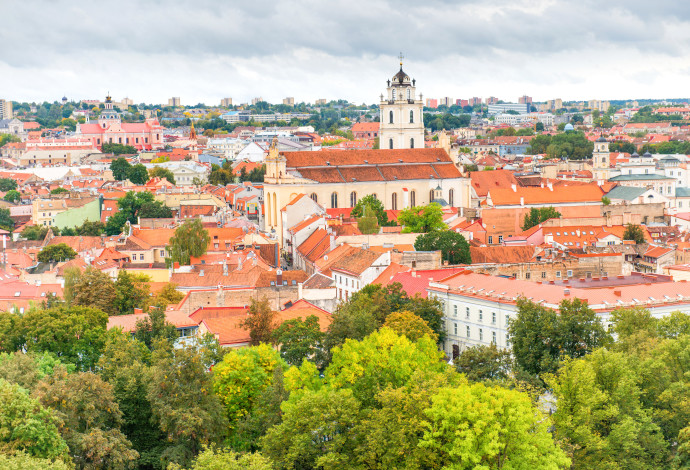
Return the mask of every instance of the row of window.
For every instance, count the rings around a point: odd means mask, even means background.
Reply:
[[[491,324],[495,325],[497,322],[497,316],[496,312],[491,312]],[[469,320],[471,315],[470,307],[465,307],[465,319]],[[480,309],[478,312],[478,321],[483,323],[483,310]],[[453,305],[453,316],[456,317],[458,316],[458,305]],[[510,318],[509,315],[505,315],[505,323],[507,327]]]
[[[389,140],[389,149],[394,149],[394,141],[391,137]],[[415,142],[414,138],[410,138],[410,148],[413,149],[415,148]]]
[[[395,100],[396,100],[397,93],[395,88],[393,88],[392,91],[392,99]],[[407,88],[407,99],[410,100],[411,98],[411,89],[409,88]],[[411,118],[412,120],[412,117]]]
[[[391,110],[389,113],[389,124],[393,124],[394,122],[394,112]],[[414,111],[411,110],[409,113],[409,123],[412,124],[414,123]]]
[[[398,198],[397,193],[391,193],[391,210],[398,210]],[[353,207],[357,204],[358,198],[357,193],[354,191],[350,193],[349,203],[350,203],[349,207]],[[338,208],[338,194],[334,191],[331,195],[331,208]],[[416,207],[416,191],[409,191],[410,207]],[[450,188],[448,197],[449,197],[448,203],[452,206],[454,205],[454,190]],[[310,197],[314,202],[318,202],[318,197],[316,193],[311,193]],[[430,202],[434,200],[434,190],[430,190],[429,197]],[[374,199],[378,199],[376,194],[372,194]],[[500,237],[500,241],[502,241],[502,237]]]
[[[478,337],[479,341],[484,341],[484,333],[482,328],[478,328]],[[496,332],[491,332],[491,343],[495,345],[497,342],[497,336]],[[471,333],[471,327],[466,325],[466,338],[470,339],[472,338]],[[458,337],[458,324],[454,322],[454,335]]]

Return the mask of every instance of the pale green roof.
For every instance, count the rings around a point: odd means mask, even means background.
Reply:
[[[621,181],[629,181],[652,180],[674,180],[674,178],[668,177],[662,175],[654,174],[630,174],[628,175],[621,175],[611,178],[610,177],[610,181],[616,182]]]
[[[647,188],[632,187],[626,186],[617,186],[608,193],[606,195],[607,198],[612,199],[618,199],[630,201],[635,199],[647,191]]]

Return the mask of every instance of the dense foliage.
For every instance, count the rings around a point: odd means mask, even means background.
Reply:
[[[526,214],[524,220],[522,228],[523,230],[527,230],[535,226],[540,224],[545,221],[554,218],[560,218],[562,214],[552,207],[542,207],[540,208],[531,208],[528,214]]]
[[[442,259],[450,264],[471,264],[471,257],[469,244],[463,235],[457,232],[450,230],[436,230],[418,236],[415,241],[414,246],[416,251],[435,251],[440,250],[442,255]]]
[[[588,140],[582,132],[572,132],[572,131],[554,135],[542,134],[535,137],[530,141],[530,147],[528,147],[527,153],[532,154],[545,154],[551,158],[561,158],[565,157],[569,159],[580,160],[590,158],[593,152],[594,144]]]

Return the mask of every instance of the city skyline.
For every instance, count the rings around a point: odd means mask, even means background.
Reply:
[[[417,80],[419,91],[427,97],[449,96],[459,98],[496,96],[511,101],[526,93],[538,102],[559,97],[565,100],[667,98],[682,98],[687,94],[683,85],[688,73],[690,6],[663,1],[650,6],[644,2],[608,2],[604,7],[592,1],[572,2],[541,0],[470,2],[379,2],[312,4],[294,1],[275,4],[260,1],[241,5],[219,5],[209,2],[168,2],[164,3],[123,1],[115,8],[102,4],[77,4],[61,1],[38,5],[33,0],[4,7],[7,24],[0,36],[9,47],[0,52],[0,87],[6,97],[19,101],[43,101],[65,96],[71,99],[100,99],[109,90],[115,98],[130,97],[134,102],[165,103],[170,96],[181,96],[184,104],[215,104],[230,95],[236,103],[248,102],[256,95],[278,104],[285,96],[294,96],[296,102],[343,98],[355,103],[373,104],[385,89],[385,79],[396,73],[399,51],[404,51],[405,71]]]

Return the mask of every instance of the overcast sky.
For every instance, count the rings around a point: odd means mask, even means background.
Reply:
[[[687,97],[690,72],[690,2],[679,0],[401,0],[389,1],[367,0],[99,0],[0,0],[0,98],[22,101],[53,101],[65,95],[71,99],[102,99],[109,90],[116,101],[126,96],[137,102],[160,103],[179,95],[183,104],[218,104],[222,97],[231,97],[237,105],[259,95],[271,103],[292,95],[297,102],[341,98],[356,102],[374,103],[385,88],[385,81],[397,72],[399,51],[405,54],[404,70],[417,80],[418,91],[426,97],[465,98],[495,96],[510,102],[525,93],[538,101],[559,97],[565,100]]]

